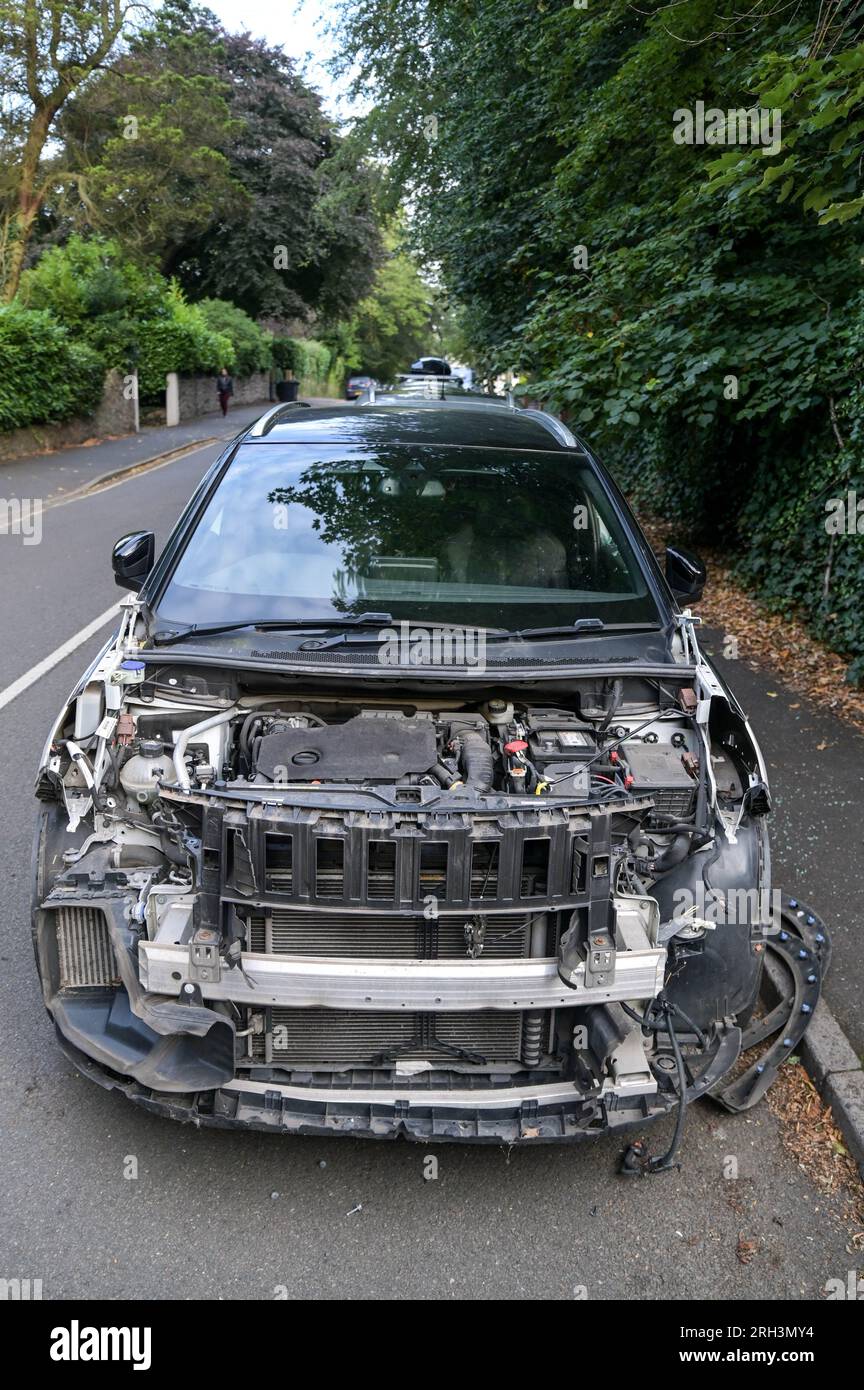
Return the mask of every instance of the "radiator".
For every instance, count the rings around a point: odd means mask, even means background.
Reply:
[[[522,1046],[523,1015],[518,1012],[483,1011],[445,1014],[274,1008],[271,1012],[271,1062],[296,1067],[389,1064],[391,1053],[395,1060],[426,1059],[445,1067],[455,1062],[465,1062],[451,1049],[462,1049],[487,1062],[518,1063]],[[259,1036],[252,1039],[256,1061],[265,1059],[265,1038]]]

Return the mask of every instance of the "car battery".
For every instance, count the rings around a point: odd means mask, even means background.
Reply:
[[[529,746],[528,756],[540,775],[553,786],[555,794],[588,796],[590,783],[589,764],[597,755],[598,749],[593,727],[578,719],[569,712],[552,710],[533,710],[528,713],[525,722]]]
[[[678,820],[686,820],[693,814],[697,787],[697,783],[684,765],[683,756],[686,750],[659,743],[650,744],[633,741],[622,745],[618,751],[633,779],[632,790],[636,795],[651,796],[654,800],[656,813]]]

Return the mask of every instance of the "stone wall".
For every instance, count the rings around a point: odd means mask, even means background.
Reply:
[[[220,408],[217,393],[215,375],[202,376],[180,376],[179,381],[179,416],[181,421],[218,412]],[[259,372],[247,377],[234,377],[234,393],[231,399],[232,406],[269,401],[269,372]]]
[[[106,374],[102,402],[93,417],[74,419],[55,425],[35,425],[0,434],[0,461],[60,450],[82,444],[92,440],[125,435],[135,431],[137,420],[135,399],[127,399],[128,389],[123,383],[129,381],[121,372],[111,370]]]

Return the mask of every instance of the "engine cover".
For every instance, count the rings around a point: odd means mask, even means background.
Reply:
[[[429,718],[398,715],[359,715],[343,723],[307,728],[284,728],[262,735],[257,756],[257,772],[272,781],[357,781],[370,779],[389,782],[406,775],[426,773],[437,761],[435,727]]]

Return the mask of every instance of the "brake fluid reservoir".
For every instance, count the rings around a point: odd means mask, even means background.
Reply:
[[[154,740],[141,740],[138,751],[124,764],[120,772],[120,782],[129,799],[141,805],[150,805],[158,795],[158,781],[162,779],[171,780],[173,769],[172,759],[163,751],[161,742]]]

